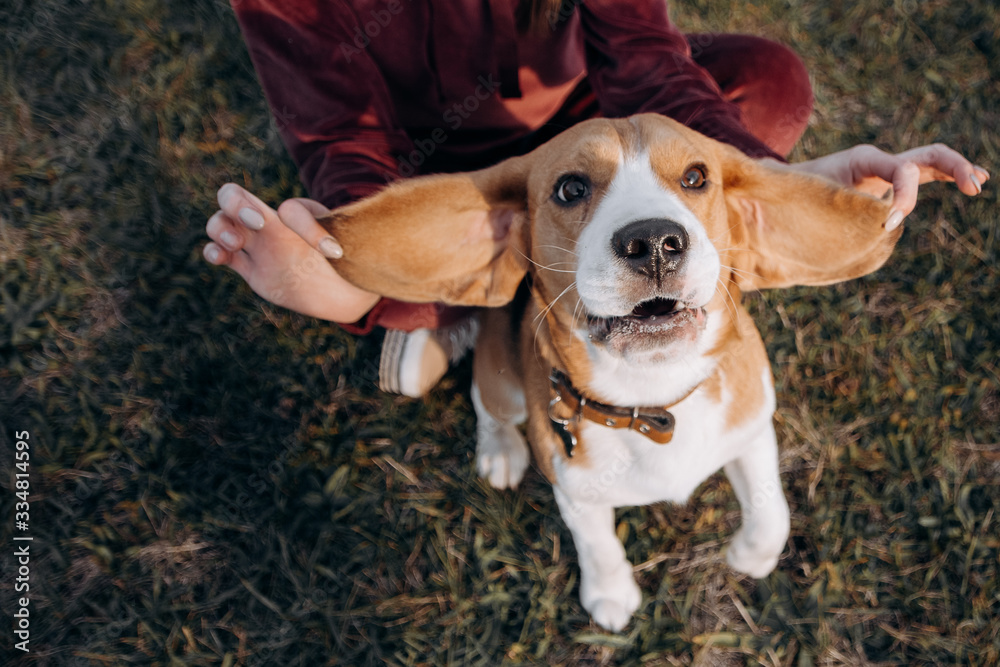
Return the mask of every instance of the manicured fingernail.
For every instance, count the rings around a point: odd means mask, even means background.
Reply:
[[[219,250],[214,246],[210,246],[205,249],[205,255],[209,262],[215,264],[218,262],[219,254]]]
[[[318,247],[319,251],[326,257],[332,259],[339,259],[343,257],[343,250],[333,237],[329,236],[325,237],[319,242]]]
[[[220,241],[231,250],[234,250],[238,244],[238,239],[236,235],[228,231],[224,231],[220,236]]]
[[[972,174],[971,179],[977,191],[977,194],[981,194],[982,190],[982,185],[978,174],[974,173]]]
[[[980,182],[984,182],[990,178],[990,174],[986,169],[978,165],[973,168],[977,171],[982,173],[982,177],[980,177]]]
[[[251,208],[246,207],[239,210],[238,216],[245,226],[253,230],[259,231],[264,227],[265,223],[264,217],[257,211]]]
[[[226,205],[233,196],[235,196],[235,186],[227,183],[218,190],[217,198],[220,208],[226,209]]]
[[[886,222],[884,226],[887,231],[891,231],[898,227],[902,222],[905,216],[901,211],[894,211],[889,217]]]

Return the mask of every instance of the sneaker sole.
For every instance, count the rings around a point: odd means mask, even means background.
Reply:
[[[400,365],[407,336],[406,332],[399,330],[388,330],[382,344],[379,368],[379,387],[381,391],[396,394],[400,393],[399,381],[400,375]]]

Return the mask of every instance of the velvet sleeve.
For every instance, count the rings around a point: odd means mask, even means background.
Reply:
[[[395,156],[413,149],[408,137],[396,121],[394,109],[383,78],[364,48],[358,48],[351,27],[357,23],[346,3],[327,3],[314,0],[233,0],[232,5],[282,139],[300,170],[300,176],[310,196],[331,208],[340,206],[375,192],[398,175]]]
[[[314,0],[233,0],[232,4],[280,135],[297,166],[309,196],[332,209],[377,192],[388,182],[398,177],[395,155],[408,153],[413,147],[407,134],[399,127],[383,76],[362,45],[355,42],[351,27],[357,24],[346,3],[321,3]],[[360,322],[342,327],[353,333],[366,334],[377,324],[384,311],[393,309],[395,301],[383,299]]]
[[[669,20],[666,1],[658,0],[587,0],[579,5],[584,32],[588,74],[603,115],[610,117],[621,117],[644,112],[659,113],[674,119],[708,136],[734,146],[753,157],[770,157],[785,161],[743,127],[738,107],[724,98],[718,85],[709,73],[694,62],[688,40]]]

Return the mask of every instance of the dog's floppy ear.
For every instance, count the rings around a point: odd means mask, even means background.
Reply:
[[[890,211],[890,202],[836,184],[823,178],[806,174],[776,162],[752,160],[733,148],[719,144],[723,166],[723,184],[735,249],[733,253],[734,277],[741,290],[750,290],[798,285],[825,285],[858,277],[875,271],[887,260],[902,232],[902,225],[888,232],[884,226]]]
[[[342,259],[330,260],[336,270],[349,281],[365,290],[400,300],[414,302],[441,302],[459,305],[501,306],[512,299],[528,268],[527,171],[531,160],[518,156],[485,170],[470,173],[426,176],[395,182],[375,195],[336,210],[318,221],[331,233],[345,250]]]

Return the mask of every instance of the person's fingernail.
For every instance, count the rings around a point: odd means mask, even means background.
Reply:
[[[220,208],[225,209],[229,201],[235,194],[236,187],[231,184],[227,183],[219,189],[217,197]]]
[[[231,232],[225,230],[220,236],[220,241],[231,250],[235,250],[239,240],[237,236]]]
[[[239,209],[238,216],[245,226],[256,231],[263,229],[265,222],[264,218],[257,210],[247,207]]]
[[[972,173],[971,179],[977,191],[977,194],[981,194],[982,190],[982,185],[978,174]]]
[[[217,264],[219,257],[219,251],[217,247],[213,246],[208,246],[205,250],[205,255],[209,262],[213,264]]]
[[[329,236],[325,237],[319,242],[318,247],[319,251],[326,257],[332,259],[339,259],[343,257],[343,250],[333,237]]]
[[[984,182],[985,180],[989,180],[990,176],[989,171],[982,167],[977,165],[974,168],[976,171],[981,172],[982,176],[979,178],[980,182]]]
[[[894,211],[889,217],[886,222],[884,226],[887,231],[891,231],[898,227],[902,222],[905,216],[902,211]]]

